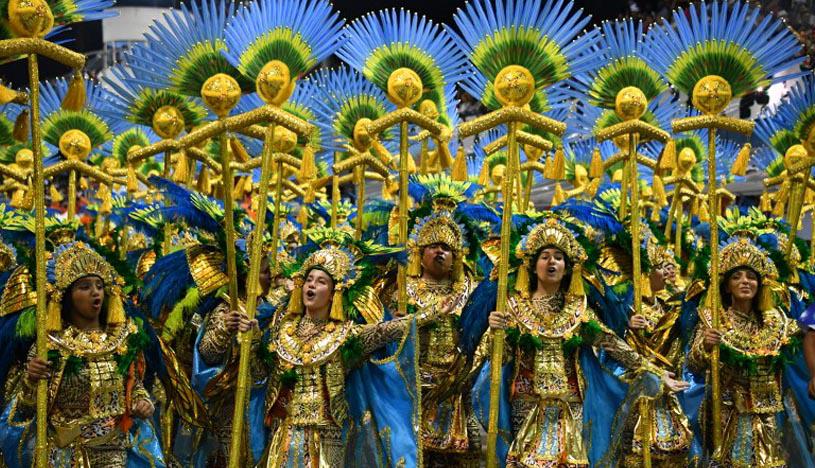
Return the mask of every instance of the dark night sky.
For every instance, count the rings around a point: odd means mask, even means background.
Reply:
[[[455,10],[465,4],[465,0],[429,0],[408,2],[395,0],[380,0],[375,2],[354,0],[334,0],[334,4],[348,22],[370,11],[393,7],[405,7],[427,16],[437,22],[451,22]],[[102,49],[101,34],[101,21],[76,25],[71,35],[74,39],[67,47],[80,52],[96,51]],[[576,5],[592,15],[595,21],[614,18],[628,11],[627,0],[575,0]],[[0,77],[3,81],[17,87],[27,86],[27,71],[25,59],[13,63],[0,65]],[[68,69],[42,58],[40,66],[42,80],[66,74]],[[155,3],[162,0],[127,0],[128,4]],[[651,0],[637,0],[640,5],[661,3]]]

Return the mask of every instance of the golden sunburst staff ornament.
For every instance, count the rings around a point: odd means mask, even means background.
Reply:
[[[711,251],[710,284],[715,285],[719,281],[718,242],[718,222],[719,210],[716,175],[716,132],[721,129],[750,136],[754,122],[720,116],[731,101],[757,88],[788,78],[784,73],[802,60],[796,57],[801,46],[791,32],[780,20],[770,17],[759,22],[760,9],[740,1],[732,3],[717,0],[690,6],[693,11],[679,10],[674,12],[671,19],[653,27],[648,34],[649,63],[662,73],[668,81],[681,91],[691,96],[693,106],[704,115],[678,119],[672,122],[673,132],[678,133],[707,128],[708,144],[708,205],[710,232],[709,246]],[[719,347],[714,347],[711,353],[712,426],[714,451],[718,451],[721,446],[721,394],[719,372]],[[718,287],[709,287],[707,296],[712,315],[712,328],[720,327],[720,300]],[[749,151],[744,151],[734,166],[745,170]],[[714,452],[714,459],[720,455]]]
[[[808,190],[815,190],[815,184],[811,177],[811,171],[815,163],[815,78],[811,74],[794,85],[777,109],[775,114],[758,120],[756,124],[756,135],[779,155],[783,155],[783,172],[777,176],[768,178],[764,182],[767,187],[782,184],[782,189],[777,192],[776,203],[784,204],[779,198],[786,197],[786,218],[791,228],[790,232],[793,237],[798,231]],[[785,255],[791,261],[793,243],[788,243]]]
[[[28,56],[33,162],[33,178],[35,221],[35,261],[38,266],[35,277],[37,300],[36,312],[37,334],[36,342],[37,356],[43,360],[47,360],[46,311],[46,281],[44,264],[46,264],[45,247],[45,232],[44,179],[40,114],[38,55],[42,55],[78,71],[84,66],[85,56],[43,39],[55,26],[83,20],[95,12],[74,10],[67,13],[76,13],[73,17],[60,15],[60,21],[56,22],[51,9],[45,0],[11,0],[2,15],[7,17],[9,27],[15,39],[0,40],[0,58],[8,59],[24,55]],[[46,467],[48,463],[47,422],[47,382],[42,380],[37,384],[36,399],[36,431],[35,462],[37,467]],[[110,4],[93,4],[101,10]]]
[[[505,107],[459,126],[459,133],[462,138],[482,132],[501,124],[507,123],[507,141],[508,153],[506,171],[502,179],[502,193],[503,205],[500,237],[501,241],[501,259],[509,258],[515,178],[519,170],[519,149],[516,138],[519,122],[557,134],[562,135],[566,128],[565,124],[534,113],[523,107],[531,101],[535,93],[535,80],[529,70],[519,65],[509,65],[502,69],[495,78],[495,98]],[[491,371],[490,414],[488,433],[488,466],[495,466],[495,446],[497,439],[498,402],[503,351],[504,337],[504,330],[494,330]],[[502,260],[498,265],[498,287],[497,310],[502,313],[506,311],[507,302],[509,263]]]

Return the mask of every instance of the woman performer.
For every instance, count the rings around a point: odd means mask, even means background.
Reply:
[[[592,346],[599,347],[628,370],[631,381],[648,371],[657,373],[670,391],[681,391],[687,384],[673,379],[673,374],[656,368],[636,353],[621,339],[599,322],[587,304],[582,275],[583,264],[587,259],[586,251],[572,232],[560,219],[549,217],[535,227],[518,244],[515,253],[521,260],[514,294],[509,298],[508,313],[491,312],[489,319],[490,328],[507,330],[506,362],[510,369],[507,383],[510,388],[511,438],[506,459],[507,466],[524,467],[589,466],[589,447],[595,440],[585,440],[583,435],[584,407],[590,387],[585,369]],[[491,340],[487,338],[482,343],[481,353],[490,350]],[[612,406],[606,409],[612,412],[618,408]],[[605,398],[599,394],[591,398]]]

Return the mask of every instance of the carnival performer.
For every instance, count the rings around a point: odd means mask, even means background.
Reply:
[[[479,425],[473,416],[468,391],[452,388],[465,386],[456,380],[464,370],[466,359],[458,350],[458,325],[461,314],[476,286],[474,267],[480,255],[480,242],[489,233],[479,223],[496,224],[499,220],[496,213],[485,205],[468,203],[479,187],[468,182],[454,182],[447,175],[414,176],[409,186],[412,196],[418,203],[411,214],[412,228],[409,240],[407,293],[409,306],[414,313],[425,314],[445,303],[453,304],[449,315],[440,316],[419,329],[420,350],[419,361],[422,383],[422,399],[423,411],[421,435],[425,466],[479,466],[481,453]],[[390,298],[394,311],[397,297],[395,291]]]
[[[797,397],[795,393],[786,391],[784,381],[793,376],[784,370],[800,348],[801,332],[795,321],[787,317],[777,304],[774,294],[779,271],[766,252],[744,233],[736,233],[720,251],[719,266],[721,276],[717,281],[722,303],[721,325],[717,330],[712,327],[712,314],[709,307],[700,306],[699,320],[688,357],[689,368],[700,375],[709,371],[710,354],[714,347],[719,346],[722,408],[722,436],[720,448],[711,449],[709,435],[712,422],[709,391],[702,408],[701,420],[712,463],[717,466],[754,467],[787,466],[808,466],[813,462],[810,452],[798,444],[805,443],[802,439],[792,436],[801,419],[795,405],[787,404],[785,397]]]
[[[417,441],[411,421],[418,415],[415,374],[412,364],[412,318],[404,318],[372,324],[358,325],[353,321],[363,308],[382,307],[370,286],[378,267],[371,262],[375,258],[385,258],[401,249],[380,247],[370,242],[353,241],[348,233],[322,228],[309,231],[310,242],[321,247],[307,257],[294,277],[295,285],[284,316],[259,349],[270,374],[267,395],[267,421],[273,431],[262,467],[295,466],[371,466],[385,462],[378,458],[383,447],[391,447],[388,455],[394,462],[401,457],[408,466],[417,463]],[[378,365],[399,366],[400,372],[390,371],[392,380],[384,380],[382,374],[365,373],[365,368],[354,370],[375,351],[390,343],[395,344],[398,354],[385,359]],[[416,314],[416,325],[420,326],[439,316],[451,314],[454,302],[448,301]],[[365,398],[377,401],[378,410],[360,411]],[[372,438],[382,439],[378,449],[365,448]],[[351,434],[347,433],[352,418],[354,429]],[[367,429],[371,432],[368,438],[360,434]]]
[[[684,357],[678,323],[681,311],[681,291],[676,288],[677,263],[672,251],[660,243],[652,233],[646,239],[650,273],[641,281],[649,287],[644,289],[642,313],[633,315],[629,319],[625,340],[638,354],[649,360],[652,365],[677,375],[681,374]],[[640,404],[629,425],[624,448],[623,466],[642,466],[643,429],[643,418],[648,418],[649,438],[652,466],[678,466],[692,462],[688,459],[692,438],[687,419],[676,396],[671,393],[664,393],[644,407]]]
[[[38,359],[32,346],[25,371],[4,414],[10,428],[30,425],[33,420],[36,384],[43,379],[48,380],[48,406],[49,466],[62,467],[84,466],[101,467],[125,467],[130,462],[149,460],[157,466],[164,466],[163,456],[147,419],[153,414],[154,406],[151,397],[142,384],[145,362],[142,352],[149,341],[140,321],[126,316],[123,302],[122,281],[113,269],[99,254],[82,242],[73,242],[57,248],[46,266],[49,287],[48,310],[48,361]],[[31,461],[31,444],[26,436],[14,441],[22,451],[20,460],[8,456],[14,452],[6,451],[6,462],[11,466],[24,466]]]
[[[659,375],[669,391],[681,391],[687,384],[673,379],[673,373],[661,370],[636,353],[628,344],[599,322],[587,304],[582,274],[587,257],[586,250],[563,221],[555,217],[546,217],[523,237],[515,249],[515,255],[521,260],[515,286],[516,291],[509,300],[507,313],[492,312],[489,317],[490,328],[507,330],[509,347],[505,351],[509,375],[505,384],[513,390],[506,395],[510,409],[509,446],[505,456],[507,466],[523,467],[554,466],[589,466],[589,449],[602,442],[584,437],[584,409],[594,378],[587,373],[594,372],[587,360],[593,346],[599,347],[629,371],[628,380],[633,383],[635,377],[646,377],[649,372]],[[490,349],[491,339],[489,335],[482,341],[480,353]],[[601,429],[592,426],[591,431],[606,431],[605,437],[613,437],[610,426]],[[593,394],[590,398],[608,398],[610,403],[614,396]],[[613,404],[606,411],[617,410]]]

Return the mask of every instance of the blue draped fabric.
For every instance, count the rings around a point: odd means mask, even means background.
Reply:
[[[346,424],[346,466],[375,466],[379,467],[418,466],[420,455],[415,427],[419,424],[420,412],[416,322],[411,323],[409,332],[401,342],[392,343],[386,346],[387,359],[370,360],[350,372],[346,379],[346,398],[349,404],[350,428]]]
[[[13,419],[12,409],[16,406],[16,397],[11,399],[0,416],[0,449],[3,453],[5,463],[10,468],[26,468],[32,466],[35,441],[35,419],[24,421]],[[127,463],[127,468],[166,468],[166,463],[158,439],[152,425],[148,420],[134,419],[129,435],[131,447],[127,454],[128,458]],[[66,455],[64,468],[70,468],[70,459]]]
[[[512,439],[511,416],[511,409],[509,397],[513,367],[512,361],[502,364],[502,383],[499,396],[498,429],[496,449],[498,465],[504,468]],[[481,368],[475,380],[471,394],[472,405],[475,416],[484,428],[489,428],[489,407],[491,383],[491,361],[487,360]]]
[[[689,460],[701,460],[704,454],[703,450],[702,431],[700,420],[701,405],[705,397],[705,385],[704,376],[700,376],[692,372],[685,367],[682,374],[682,380],[688,382],[690,386],[685,391],[677,393],[677,398],[683,411],[688,419],[690,428],[693,434],[689,455]]]

